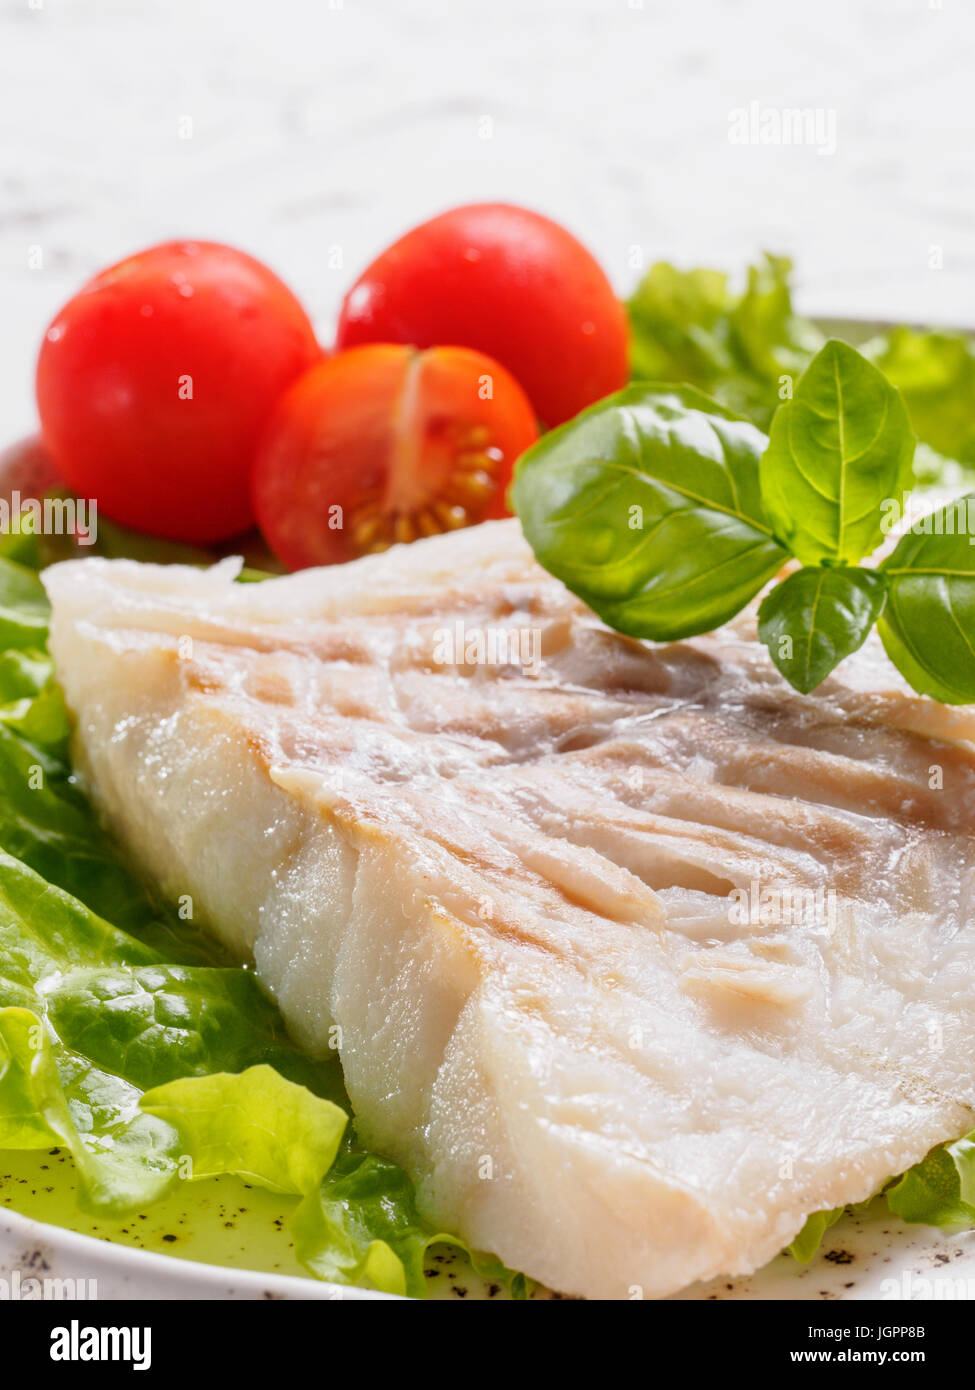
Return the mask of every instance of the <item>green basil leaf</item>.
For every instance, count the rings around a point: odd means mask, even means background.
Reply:
[[[888,498],[901,501],[912,480],[911,468],[915,441],[901,397],[879,370],[848,345],[832,339],[820,351],[800,378],[793,399],[780,406],[772,422],[769,446],[761,462],[761,489],[766,512],[778,537],[804,563],[853,564],[876,549],[883,538],[883,504]]]
[[[856,568],[830,568],[818,566],[799,569],[770,591],[759,609],[758,632],[779,672],[801,693],[810,693],[845,658],[862,645],[884,606],[886,580],[878,571]]]
[[[887,579],[888,600],[878,627],[886,650],[896,667],[915,690],[949,704],[975,704],[975,491],[916,521],[881,567]]]
[[[510,496],[537,558],[610,625],[630,635],[664,641],[708,631],[731,619],[781,567],[788,557],[774,539],[763,512],[757,470],[765,439],[757,429],[692,388],[642,385],[620,391],[544,437],[520,459]]]

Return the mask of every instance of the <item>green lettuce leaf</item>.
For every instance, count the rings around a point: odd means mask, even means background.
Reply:
[[[0,649],[42,649],[46,641],[49,607],[44,589],[34,571],[8,556],[0,556]]]
[[[845,1207],[812,1213],[807,1219],[802,1229],[788,1247],[788,1251],[799,1263],[809,1263],[818,1251],[827,1231],[840,1220],[845,1213]]]
[[[697,387],[767,431],[775,410],[825,339],[817,325],[794,311],[790,285],[792,265],[786,258],[768,255],[748,270],[744,289],[736,293],[724,272],[704,268],[681,269],[661,261],[650,268],[627,303],[632,339],[632,379],[686,383]],[[967,334],[898,327],[869,339],[860,349],[901,392],[913,430],[926,447],[914,459],[919,484],[970,484],[975,468],[975,343]],[[855,325],[846,325],[838,335],[858,345]]]
[[[693,385],[766,430],[790,380],[798,376],[823,339],[813,324],[794,313],[789,282],[791,263],[785,258],[767,255],[748,271],[744,290],[733,293],[723,272],[705,269],[681,270],[662,261],[651,267],[628,302],[632,339],[632,377],[638,381],[663,381]]]
[[[417,1215],[413,1185],[400,1167],[374,1154],[350,1153],[340,1156],[321,1185],[304,1199],[291,1224],[298,1257],[322,1279],[374,1288],[384,1292],[420,1298],[425,1297],[425,1257],[433,1244],[451,1244],[466,1253],[478,1275],[507,1286],[514,1298],[526,1297],[526,1282],[491,1257],[475,1252],[458,1237],[432,1230]]]
[[[962,334],[899,327],[865,345],[863,350],[903,394],[913,426],[919,437],[945,457],[970,465],[975,464],[975,348],[971,339]]]
[[[887,1191],[886,1196],[890,1210],[904,1221],[938,1226],[957,1225],[975,1226],[975,1130],[959,1140],[932,1150],[921,1162],[905,1172]]]
[[[142,1111],[167,1122],[179,1131],[194,1180],[230,1172],[271,1191],[302,1196],[315,1191],[335,1159],[349,1117],[340,1107],[283,1078],[271,1066],[257,1065],[236,1076],[224,1073],[174,1081],[146,1092],[140,1103]]]
[[[42,1148],[63,1144],[70,1152],[78,1171],[83,1204],[92,1211],[118,1217],[142,1209],[164,1194],[176,1179],[179,1150],[177,1131],[161,1120],[138,1112],[139,1092],[120,1079],[91,1066],[87,1060],[60,1047],[39,1015],[25,1008],[0,1007],[0,1148]]]
[[[0,850],[0,1006],[15,1005],[45,1013],[64,1045],[141,1089],[185,1077],[265,1063],[317,1091],[333,1093],[338,1085],[334,1060],[318,1061],[293,1047],[277,1011],[263,995],[252,973],[239,968],[195,967],[168,963],[155,949],[106,922],[77,899],[41,878],[25,864]]]
[[[65,1145],[76,1162],[84,1207],[117,1218],[146,1207],[169,1191],[176,1179],[229,1173],[304,1201],[295,1210],[295,1238],[300,1256],[317,1276],[423,1297],[422,1260],[431,1243],[448,1238],[425,1226],[415,1209],[411,1186],[403,1170],[379,1156],[348,1152],[333,1169],[349,1112],[337,1063],[307,1057],[290,1046],[276,1010],[264,999],[249,971],[177,966],[158,960],[154,949],[114,927],[15,859],[0,852],[0,1149]],[[477,1269],[510,1286],[513,1276],[497,1262],[476,1255]]]

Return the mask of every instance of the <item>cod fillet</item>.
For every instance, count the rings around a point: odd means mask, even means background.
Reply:
[[[56,565],[44,577],[53,605],[51,648],[76,728],[76,763],[104,818],[148,875],[254,967],[299,1042],[322,1053],[336,1040],[362,1140],[408,1168],[427,1217],[559,1291],[600,1298],[667,1295],[699,1279],[752,1272],[788,1244],[812,1212],[868,1198],[884,1181],[975,1125],[975,712],[944,707],[907,689],[873,640],[808,698],[784,683],[755,639],[753,610],[716,634],[658,647],[616,635],[535,562],[515,520],[399,546],[382,555],[255,584],[236,584],[234,560],[205,571],[90,558]]]

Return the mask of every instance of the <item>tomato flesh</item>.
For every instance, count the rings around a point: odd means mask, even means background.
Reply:
[[[379,256],[352,287],[343,303],[335,346],[340,350],[364,343],[397,342],[429,347],[440,343],[464,345],[488,354],[507,367],[532,400],[538,417],[550,427],[561,423],[586,406],[623,386],[628,378],[628,331],[625,313],[601,267],[576,238],[553,221],[525,209],[503,204],[477,204],[454,209],[413,229]]]
[[[464,348],[440,347],[421,352],[399,345],[369,345],[335,355],[308,371],[282,398],[257,453],[252,480],[254,508],[261,530],[277,556],[292,569],[341,561],[507,514],[505,494],[516,458],[539,436],[534,412],[523,391],[498,362]]]
[[[256,446],[273,407],[289,385],[322,355],[309,319],[291,291],[263,264],[229,247],[203,242],[172,242],[142,252],[100,273],[61,310],[47,331],[39,356],[36,384],[43,436],[61,478],[80,495],[94,499],[107,517],[147,533],[187,542],[212,542],[234,536],[253,524],[248,480]]]

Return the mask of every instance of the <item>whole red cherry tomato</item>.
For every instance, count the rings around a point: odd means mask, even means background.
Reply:
[[[575,237],[551,220],[526,209],[504,204],[478,204],[456,208],[413,229],[381,254],[360,277],[345,298],[337,331],[338,349],[371,342],[399,342],[424,347],[451,343],[483,351],[504,365],[527,392],[542,422],[554,427],[598,399],[623,386],[628,378],[628,330],[624,311],[600,266]]]
[[[46,332],[38,362],[36,387],[44,441],[62,478],[80,495],[94,499],[107,516],[144,532],[183,541],[210,542],[233,536],[252,524],[249,478],[255,448],[270,413],[285,389],[322,355],[310,321],[295,296],[268,268],[245,253],[215,243],[182,241],[155,246],[102,271],[62,308]]]

